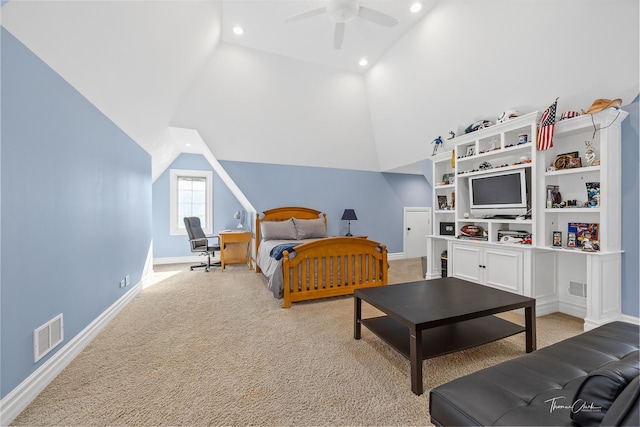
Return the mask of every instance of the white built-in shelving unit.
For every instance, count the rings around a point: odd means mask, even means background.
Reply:
[[[553,148],[544,151],[536,150],[537,127],[540,114],[535,112],[454,138],[454,151],[433,155],[433,235],[428,237],[427,280],[442,276],[440,256],[446,249],[448,256],[448,275],[536,298],[538,315],[560,311],[585,319],[585,330],[621,318],[621,173],[621,123],[629,114],[621,110],[610,108],[592,115],[584,115],[556,123]],[[527,175],[530,215],[517,219],[464,217],[470,211],[469,194],[469,178],[491,172],[519,170],[524,169]],[[599,251],[589,252],[567,247],[568,223],[598,224]],[[600,189],[599,205],[595,207],[547,207],[547,186],[557,186],[564,200],[587,201],[587,182],[598,182]],[[550,168],[559,155],[576,152],[581,159],[581,167],[557,170]],[[504,230],[521,231],[531,235],[531,244],[501,242],[497,233]],[[460,240],[460,228],[465,225],[478,225],[486,231],[486,240]],[[600,165],[587,166],[585,141],[590,141]],[[553,234],[556,230],[562,232],[562,247],[553,246]],[[528,143],[519,143],[519,134],[528,134]],[[489,170],[479,170],[484,161],[494,166]],[[440,207],[439,201],[444,195],[448,205]],[[446,176],[454,178],[448,182],[442,179]]]

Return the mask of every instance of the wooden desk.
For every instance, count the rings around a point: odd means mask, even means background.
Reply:
[[[218,234],[220,238],[221,251],[220,258],[222,271],[224,271],[226,264],[235,264],[248,263],[250,269],[252,269],[252,265],[251,254],[252,244],[251,240],[252,236],[251,232],[247,231],[220,231]]]

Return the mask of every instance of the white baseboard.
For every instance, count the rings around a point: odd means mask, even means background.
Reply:
[[[639,317],[635,317],[623,314],[622,317],[622,321],[629,323],[637,324],[640,325],[640,319]]]
[[[196,256],[169,257],[157,258],[153,258],[153,264],[156,265],[172,264],[193,263],[206,262],[206,257],[196,255]],[[388,253],[387,258],[389,260],[396,260],[407,259],[403,251],[399,253]],[[212,262],[218,259],[217,258],[212,258]]]
[[[0,401],[0,426],[8,426],[37,396],[106,326],[143,288],[142,280],[134,286],[72,339]]]
[[[538,317],[547,315],[558,312],[563,312],[559,307],[558,301],[552,301],[536,300],[536,317]],[[565,314],[571,314],[570,312]]]
[[[563,313],[579,318],[585,319],[586,315],[586,308],[579,305],[573,304],[566,302],[559,302],[558,309],[559,312]]]
[[[387,256],[387,261],[396,260],[406,259],[404,252],[399,252],[401,253],[388,253]]]
[[[193,255],[193,256],[172,257],[154,258],[153,261],[153,265],[171,264],[194,263],[206,262],[206,257],[204,256]],[[216,258],[212,258],[212,261]]]

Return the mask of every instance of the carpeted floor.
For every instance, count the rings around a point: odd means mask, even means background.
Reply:
[[[428,390],[454,378],[524,354],[524,334],[472,349],[424,361],[424,395],[416,396],[410,391],[409,362],[364,328],[360,341],[353,340],[353,298],[343,297],[295,304],[287,311],[266,289],[263,276],[242,266],[229,266],[225,272],[188,271],[188,265],[155,266],[157,283],[144,289],[66,369],[45,389],[12,424],[28,426],[138,425],[142,426],[267,425],[429,425]],[[538,317],[538,348],[582,332],[582,320],[560,314]],[[420,259],[392,261],[389,274],[391,284],[422,279]],[[522,324],[523,316],[509,312],[505,317]],[[363,303],[363,316],[375,315],[377,311]]]

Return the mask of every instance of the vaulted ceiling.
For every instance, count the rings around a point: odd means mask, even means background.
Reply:
[[[638,95],[639,32],[637,0],[520,1],[500,0],[424,0],[420,13],[408,11],[414,0],[361,0],[359,4],[398,18],[398,25],[388,28],[358,17],[347,23],[341,50],[333,49],[334,22],[325,14],[286,24],[284,18],[326,5],[330,0],[104,1],[11,0],[0,9],[2,25],[79,91],[153,156],[155,174],[181,151],[199,150],[197,146],[188,149],[176,128],[195,129],[216,159],[370,170],[412,171],[412,164],[429,156],[433,138],[460,130],[480,118],[494,120],[501,111],[514,108],[523,113],[544,109],[559,96],[559,111],[587,109],[595,98],[622,98],[625,105]],[[232,31],[237,24],[245,29],[241,38]],[[365,68],[357,65],[362,56],[370,61]]]

